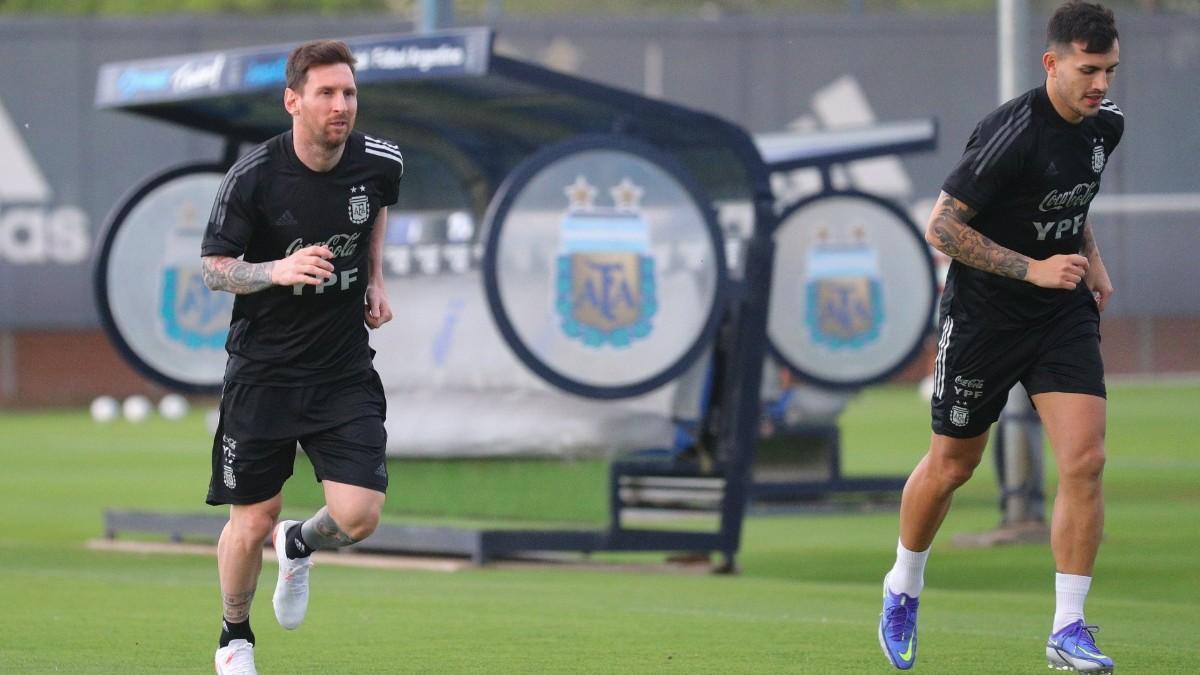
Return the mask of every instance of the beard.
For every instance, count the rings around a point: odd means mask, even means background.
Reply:
[[[1098,115],[1100,110],[1099,106],[1091,106],[1085,95],[1078,99],[1078,102],[1075,111],[1085,118],[1094,117]]]
[[[345,143],[349,136],[352,128],[348,123],[344,128],[340,128],[328,126],[325,127],[324,132],[320,137],[327,148],[332,149]]]
[[[326,122],[312,130],[311,137],[317,141],[321,146],[327,150],[332,151],[345,144],[353,127],[353,119],[344,119],[345,127],[339,127],[333,126],[332,121]]]

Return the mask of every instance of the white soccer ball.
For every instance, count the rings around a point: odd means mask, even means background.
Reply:
[[[91,418],[97,422],[105,423],[110,422],[117,417],[119,409],[119,405],[116,399],[110,396],[99,396],[92,401],[90,407]]]
[[[933,395],[936,383],[934,375],[930,374],[922,379],[918,385],[918,394],[921,399],[925,401],[930,401]]]
[[[187,399],[178,394],[173,393],[165,396],[160,400],[158,407],[158,411],[163,418],[170,420],[178,420],[187,414],[189,407]]]
[[[126,398],[122,405],[122,413],[126,420],[135,423],[139,423],[146,419],[151,409],[150,401],[144,396],[140,395],[133,395]]]
[[[218,408],[213,408],[206,411],[205,416],[205,424],[209,434],[215,434],[219,425],[220,417],[220,412]]]

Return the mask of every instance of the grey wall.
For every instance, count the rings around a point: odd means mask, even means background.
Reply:
[[[854,78],[879,121],[935,116],[942,124],[938,152],[904,158],[895,166],[909,181],[901,196],[910,202],[933,197],[977,119],[996,105],[995,22],[989,17],[868,17],[744,17],[713,22],[698,20],[511,21],[498,25],[501,50],[618,86],[663,97],[726,117],[758,132],[778,130],[796,121],[817,128],[829,122],[814,114],[814,93],[848,75]],[[31,153],[52,192],[38,197],[17,194],[13,163],[0,170],[0,328],[90,326],[98,323],[92,299],[90,253],[108,210],[139,180],[173,164],[218,158],[221,145],[214,139],[136,117],[92,109],[97,68],[103,62],[232,47],[407,30],[408,25],[389,19],[233,18],[130,20],[6,19],[0,25],[0,100],[16,137]],[[1200,77],[1200,18],[1139,16],[1121,19],[1122,65],[1113,97],[1126,113],[1126,137],[1105,174],[1104,194],[1200,192]],[[1118,287],[1113,314],[1157,316],[1200,313],[1199,275],[1192,259],[1200,245],[1200,213],[1157,215],[1097,215],[1098,237]]]

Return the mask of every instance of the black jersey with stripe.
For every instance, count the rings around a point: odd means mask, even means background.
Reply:
[[[302,247],[324,244],[333,252],[334,276],[322,285],[277,286],[236,297],[226,347],[229,357],[225,378],[230,381],[279,386],[302,386],[337,380],[371,368],[372,355],[363,316],[371,233],[380,209],[396,202],[404,161],[395,144],[352,131],[338,165],[326,172],[314,172],[296,157],[290,130],[250,150],[230,168],[217,194],[200,254],[239,257],[250,263],[281,260]]]
[[[1117,106],[1105,98],[1098,114],[1073,125],[1056,113],[1043,86],[1039,86],[1008,102],[989,114],[976,126],[958,163],[941,189],[977,211],[969,225],[1000,245],[1040,261],[1057,254],[1080,253],[1089,205],[1099,191],[1101,175],[1124,130],[1124,116]],[[1044,289],[1029,283],[993,274],[953,261],[949,270],[942,305],[943,313],[955,311],[1001,327],[1043,320],[1071,303],[1092,301],[1084,283],[1071,290]]]

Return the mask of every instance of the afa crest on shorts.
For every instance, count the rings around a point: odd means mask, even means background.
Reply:
[[[884,307],[877,251],[865,241],[837,244],[818,242],[808,250],[803,295],[806,300],[806,324],[813,342],[835,350],[861,348],[878,340],[884,320]]]
[[[556,307],[564,334],[592,348],[599,348],[606,344],[616,347],[625,347],[651,334],[651,320],[657,311],[655,262],[650,252],[649,227],[643,219],[639,203],[644,190],[626,177],[610,189],[615,207],[607,208],[594,206],[596,190],[581,174],[565,191],[570,202],[560,226],[561,237],[556,272]]]
[[[950,410],[950,421],[954,426],[964,427],[969,423],[969,410],[960,406],[952,406]]]

